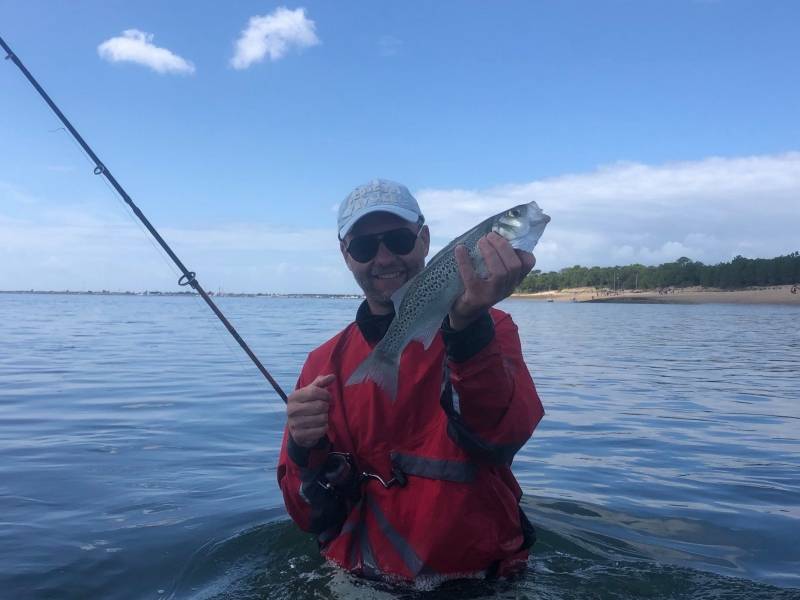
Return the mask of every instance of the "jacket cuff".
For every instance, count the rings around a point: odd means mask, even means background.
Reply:
[[[298,445],[289,433],[288,439],[287,452],[291,460],[299,467],[313,469],[322,465],[326,460],[330,450],[330,443],[327,436],[323,436],[313,447],[308,448]]]
[[[483,350],[493,339],[495,334],[493,320],[488,312],[485,312],[463,330],[457,331],[450,327],[449,316],[445,318],[441,328],[443,339],[449,359],[456,363],[465,362]]]

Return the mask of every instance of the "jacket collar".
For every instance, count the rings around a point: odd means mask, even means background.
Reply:
[[[356,319],[356,323],[363,336],[368,343],[374,344],[380,341],[386,333],[395,315],[394,311],[384,315],[373,315],[366,300],[364,300],[357,311]]]

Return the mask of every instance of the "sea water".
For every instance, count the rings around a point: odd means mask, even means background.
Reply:
[[[0,294],[0,598],[603,598],[800,598],[800,309],[781,306],[566,304],[511,300],[502,304],[519,326],[523,350],[547,413],[531,440],[521,449],[512,466],[524,492],[523,506],[539,534],[526,574],[515,581],[450,583],[431,591],[360,581],[322,562],[312,537],[297,530],[286,515],[274,473],[285,420],[283,403],[197,297]],[[291,391],[308,352],[353,320],[358,300],[220,297],[218,303],[284,389]]]

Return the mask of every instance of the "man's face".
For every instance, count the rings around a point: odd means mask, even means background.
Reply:
[[[348,254],[347,248],[352,238],[363,235],[376,234],[404,227],[417,234],[418,226],[389,213],[378,212],[367,215],[359,220],[340,244],[340,248],[348,267],[353,274],[358,284],[364,292],[371,310],[375,314],[391,312],[391,295],[407,281],[424,268],[424,261],[429,249],[429,234],[427,226],[422,226],[413,249],[409,254],[399,255],[391,253],[381,241],[375,258],[365,263],[358,262]]]

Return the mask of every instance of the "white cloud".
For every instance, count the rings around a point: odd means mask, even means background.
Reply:
[[[0,289],[142,290],[146,289],[177,290],[178,271],[147,233],[114,203],[102,201],[68,205],[6,204],[4,192],[13,188],[0,182]],[[212,227],[179,228],[164,226],[158,230],[188,268],[196,270],[201,284],[210,291],[221,287],[228,291],[263,292],[352,292],[356,289],[338,252],[335,225],[332,219],[330,228],[298,228],[290,231],[267,224],[235,223]]]
[[[417,195],[438,243],[451,238],[488,216],[514,205],[534,200],[553,218],[536,250],[539,266],[547,271],[575,264],[594,265],[622,264],[637,261],[654,264],[684,256],[710,263],[728,260],[739,253],[749,256],[770,257],[800,249],[800,152],[786,154],[731,158],[713,157],[698,161],[651,165],[627,162],[608,165],[587,173],[570,174],[517,185],[502,186],[485,190],[421,190]]]
[[[245,69],[256,63],[261,62],[267,54],[272,61],[276,61],[283,57],[292,47],[302,48],[316,45],[320,43],[315,31],[315,22],[305,17],[305,9],[288,10],[284,7],[280,7],[268,15],[250,17],[247,28],[241,32],[235,46],[235,53],[230,62],[235,69]]]
[[[800,152],[777,155],[704,160],[660,165],[620,163],[595,170],[484,190],[423,189],[416,193],[433,235],[433,252],[486,217],[520,203],[535,200],[553,218],[536,249],[538,268],[550,271],[573,265],[658,264],[685,256],[711,265],[739,254],[750,257],[773,257],[800,249]],[[36,197],[24,188],[0,181],[0,289],[177,289],[175,268],[153,248],[154,242],[108,199],[80,203]],[[298,220],[296,229],[264,222],[232,223],[186,228],[159,224],[160,232],[206,289],[251,292],[354,292],[358,290],[338,251],[334,216],[326,199],[317,206],[327,215],[325,227],[306,227]]]
[[[100,57],[110,62],[131,62],[148,67],[162,74],[169,73],[190,74],[196,72],[193,64],[169,50],[152,44],[154,35],[135,29],[130,29],[123,32],[121,36],[111,38],[101,43],[98,47],[98,53]]]

